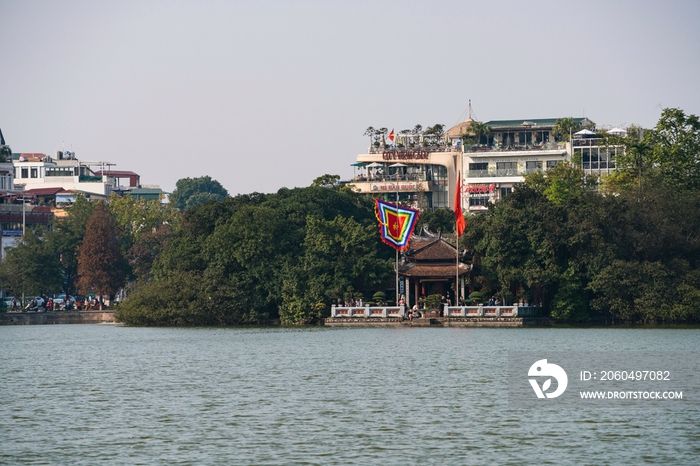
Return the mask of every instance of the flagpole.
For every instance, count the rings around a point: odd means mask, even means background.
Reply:
[[[456,247],[456,269],[455,292],[455,306],[459,306],[459,240],[457,220],[455,220]]]
[[[395,305],[399,306],[399,250],[400,249],[396,248],[396,296]],[[396,181],[396,211],[397,221],[398,223],[399,211],[399,197],[398,180],[398,176],[396,176],[397,180]]]
[[[461,206],[462,205],[461,198],[461,173],[458,173],[458,176],[456,184],[455,201],[455,224],[456,246],[456,257],[455,280],[455,306],[459,306],[459,239],[461,235],[460,224],[463,223],[463,214]]]

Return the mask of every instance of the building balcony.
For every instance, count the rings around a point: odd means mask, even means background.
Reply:
[[[602,161],[600,162],[583,162],[581,167],[585,170],[615,170],[615,162],[610,162]]]
[[[473,170],[467,171],[467,178],[484,178],[507,177],[515,177],[517,176],[522,177],[531,172],[536,171],[541,171],[534,169],[529,170],[507,169],[494,169],[490,170]]]
[[[369,147],[367,154],[382,154],[386,152],[391,153],[395,152],[399,153],[406,152],[424,152],[428,153],[435,152],[461,152],[461,148],[448,145],[417,145],[413,147]]]
[[[506,147],[490,146],[485,146],[473,147],[469,149],[465,148],[464,155],[470,158],[511,157],[528,157],[551,156],[561,156],[566,155],[567,151],[566,147],[566,143],[551,144],[526,146],[510,146]]]
[[[425,192],[434,190],[433,184],[427,181],[413,180],[391,180],[389,176],[385,179],[379,178],[378,179],[368,180],[365,178],[360,178],[350,181],[349,184],[353,185],[356,192],[365,193],[398,192]]]
[[[588,138],[584,139],[573,139],[572,142],[573,147],[592,147],[599,146],[601,141],[601,138]]]
[[[514,144],[504,145],[498,143],[490,145],[464,145],[464,152],[479,152],[498,151],[502,152],[521,151],[559,150],[564,149],[567,144],[564,142],[547,142],[543,143]]]

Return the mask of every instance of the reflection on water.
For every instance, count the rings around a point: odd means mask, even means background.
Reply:
[[[426,328],[342,329],[314,328],[186,329],[151,329],[104,326],[75,325],[0,327],[0,464],[146,464],[155,463],[178,464],[489,464],[621,464],[643,463],[696,464],[700,450],[700,414],[696,408],[682,410],[656,406],[649,409],[568,408],[555,413],[511,409],[507,402],[507,354],[517,350],[638,351],[700,351],[700,331],[693,329],[474,329]]]

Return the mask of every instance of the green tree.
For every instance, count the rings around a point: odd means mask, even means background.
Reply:
[[[444,124],[436,124],[427,128],[423,133],[423,139],[427,145],[433,145],[442,143],[442,138],[444,134]]]
[[[28,229],[16,247],[8,248],[5,259],[0,267],[3,282],[7,291],[19,296],[24,294],[35,295],[50,293],[60,290],[63,284],[60,272],[59,254],[46,239],[42,230]]]
[[[370,145],[372,145],[373,139],[375,135],[377,130],[374,127],[370,126],[365,130],[365,131],[363,135],[366,136],[368,136],[370,139]]]
[[[128,250],[125,256],[133,274],[138,281],[148,281],[152,276],[152,266],[166,249],[172,237],[173,229],[171,225],[167,224],[162,224],[145,233],[141,234]]]
[[[204,176],[196,178],[186,178],[178,180],[176,184],[176,188],[170,196],[170,201],[175,207],[181,211],[188,210],[198,205],[210,200],[219,201],[228,196],[228,192],[218,181],[214,180],[209,176]]]
[[[572,134],[580,129],[580,125],[576,123],[573,117],[567,117],[565,118],[561,118],[556,120],[555,124],[552,130],[552,134],[557,141],[569,141]]]
[[[490,127],[485,123],[477,121],[473,121],[468,128],[468,134],[473,137],[474,144],[482,144],[482,137],[489,135],[491,131]]]
[[[100,202],[95,207],[86,227],[85,236],[78,252],[78,286],[83,294],[94,293],[99,296],[107,295],[112,296],[125,283],[126,271],[126,263],[121,251],[120,240],[113,216],[104,202]],[[103,304],[100,300],[100,310]]]
[[[391,252],[380,244],[371,201],[347,190],[312,185],[305,188],[281,189],[275,194],[250,194],[202,204],[186,211],[182,228],[174,232],[152,267],[150,280],[133,292],[121,306],[130,312],[124,321],[154,324],[178,321],[178,325],[213,324],[224,322],[234,324],[261,323],[280,318],[286,323],[310,322],[327,314],[332,299],[342,297],[349,287],[368,296],[375,284],[391,279]],[[216,307],[206,307],[190,314],[173,317],[172,299],[156,299],[153,293],[161,294],[179,279],[190,275],[210,278],[218,284],[207,291],[214,301],[224,302],[224,314],[216,314]],[[194,300],[194,293],[177,299]],[[186,309],[193,309],[194,304],[185,304]]]
[[[440,232],[445,233],[454,233],[455,225],[455,214],[453,210],[446,208],[439,209],[425,210],[420,213],[416,226],[416,231],[420,231],[426,224],[430,230],[436,233]]]
[[[280,317],[283,323],[304,322],[309,323],[320,319],[333,301],[342,299],[347,289],[368,290],[380,285],[392,271],[393,263],[391,259],[381,258],[381,245],[374,225],[363,226],[353,219],[338,216],[329,221],[313,217],[307,218],[306,235],[304,241],[304,255],[298,263],[288,265],[283,276],[283,291],[280,309]]]
[[[332,175],[326,174],[321,176],[314,179],[312,183],[312,186],[328,188],[336,188],[340,186],[340,175]]]
[[[625,190],[632,189],[637,190],[637,201],[643,201],[646,186],[662,185],[673,190],[700,190],[700,119],[695,115],[687,115],[680,109],[668,108],[663,110],[659,121],[653,130],[642,131],[635,127],[624,137],[609,135],[604,136],[604,143],[609,146],[617,146],[625,149],[616,158],[616,170],[604,178],[603,188],[608,192],[617,194]]]
[[[60,259],[60,266],[53,271],[64,278],[62,289],[68,294],[75,294],[78,265],[78,249],[82,243],[85,234],[86,226],[92,215],[95,204],[86,200],[83,195],[79,195],[71,206],[67,208],[67,215],[63,218],[54,219],[54,229],[45,233],[47,241]]]
[[[696,190],[700,189],[700,119],[695,115],[687,115],[681,110],[677,108],[665,108],[655,128],[651,131],[646,133],[646,138],[652,150],[654,166],[658,168],[661,177],[667,186],[683,189],[691,189]]]
[[[12,150],[9,145],[3,145],[0,145],[0,163],[5,163],[12,160]]]

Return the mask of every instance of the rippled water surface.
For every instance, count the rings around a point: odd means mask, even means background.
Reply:
[[[0,327],[0,464],[400,464],[697,464],[700,457],[700,410],[652,406],[648,409],[569,408],[547,413],[509,408],[507,401],[507,354],[518,350],[700,351],[700,329],[529,329],[359,328],[148,329],[113,326],[59,325]]]

